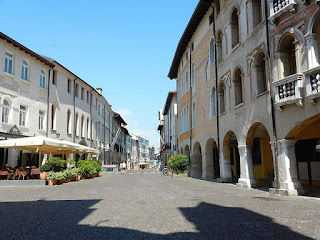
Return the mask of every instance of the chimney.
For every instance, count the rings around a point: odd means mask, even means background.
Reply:
[[[96,88],[97,92],[101,95],[102,95],[102,88]]]

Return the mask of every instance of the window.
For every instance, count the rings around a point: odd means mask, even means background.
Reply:
[[[89,104],[89,91],[87,89],[87,95],[86,99],[88,104]]]
[[[98,108],[98,114],[100,117],[100,107],[101,107],[99,103]]]
[[[81,100],[84,100],[84,90],[85,90],[82,86],[81,88]]]
[[[40,73],[40,87],[45,89],[46,88],[45,75],[45,74],[43,70],[41,70]]]
[[[210,116],[211,118],[215,116],[216,116],[216,90],[214,86],[211,91],[210,100]]]
[[[205,68],[205,79],[207,83],[210,79],[210,65],[208,60]]]
[[[253,20],[252,18],[253,24],[252,22],[253,26],[253,29],[259,25],[262,21],[262,15],[261,0],[252,0],[252,14]]]
[[[72,83],[72,82],[69,78],[68,80],[68,88],[67,89],[68,93],[71,93]]]
[[[222,59],[222,33],[219,29],[217,36],[217,43],[216,41],[217,47],[217,58],[218,64]]]
[[[7,52],[5,54],[5,67],[4,71],[10,74],[13,74],[13,55]]]
[[[78,97],[79,97],[79,84],[76,84],[75,87],[75,96]]]
[[[57,71],[53,70],[53,74],[52,83],[53,85],[57,85]]]
[[[239,36],[239,23],[238,10],[239,9],[235,8],[234,9],[231,16],[231,27],[232,43],[232,48],[234,48],[239,42],[240,37]]]
[[[22,63],[21,78],[22,79],[26,81],[29,81],[29,71],[27,62],[24,60]]]
[[[26,119],[27,111],[27,107],[23,105],[20,105],[19,120],[19,125],[22,126],[26,126]]]
[[[186,76],[185,83],[186,93],[189,89],[189,78],[188,71],[186,71]]]
[[[193,52],[194,48],[194,43],[192,43],[191,46],[191,52]]]
[[[218,15],[220,12],[220,0],[216,0],[216,6],[215,4],[216,12]]]
[[[70,108],[67,112],[67,133],[70,134],[71,134],[71,125],[72,127],[71,120],[71,111]]]
[[[39,130],[43,130],[44,128],[44,120],[45,112],[40,110],[39,111]]]
[[[238,67],[235,72],[234,86],[235,90],[235,106],[239,105],[239,104],[243,103],[243,97],[242,80],[242,74],[240,69]]]
[[[194,63],[192,63],[191,72],[191,84],[193,85],[195,81],[195,67]]]
[[[260,94],[267,91],[267,87],[266,72],[265,55],[262,51],[258,54],[256,61],[256,68],[257,86],[257,93]]]
[[[213,64],[215,60],[214,51],[214,42],[213,37],[210,42],[209,49],[209,53],[210,65],[211,65]]]
[[[87,138],[90,138],[90,121],[88,117],[87,120]]]
[[[280,79],[294,74],[297,73],[297,69],[296,52],[295,38],[291,35],[286,35],[280,42],[279,52],[280,60]]]
[[[75,126],[75,135],[78,136],[79,134],[79,115],[80,114],[76,113]]]
[[[51,128],[52,130],[56,130],[56,108],[55,104],[52,104],[51,111]]]
[[[85,137],[84,132],[85,134],[85,126],[84,121],[85,119],[83,115],[82,114],[81,121],[81,137]]]
[[[219,112],[220,114],[225,112],[226,108],[225,107],[225,86],[223,82],[221,82],[219,86]]]
[[[98,107],[98,101],[96,97],[96,111]]]
[[[196,116],[196,108],[195,103],[193,103],[192,108],[192,127],[195,127],[196,119],[195,120]]]
[[[8,123],[9,117],[10,105],[8,101],[6,100],[3,101],[2,114],[2,122],[4,123]]]

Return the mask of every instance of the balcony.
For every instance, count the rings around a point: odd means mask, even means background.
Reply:
[[[275,106],[278,110],[282,110],[282,106],[292,104],[297,104],[298,106],[303,107],[303,83],[304,75],[301,73],[297,73],[280,80],[273,83],[273,86],[275,90]]]
[[[306,77],[306,97],[310,102],[315,104],[317,98],[320,98],[320,66],[317,66],[317,67],[310,69],[304,73]]]
[[[296,2],[296,0],[274,0],[270,1],[270,15],[269,20],[273,21],[280,16],[287,12],[291,12],[291,13],[295,12]]]

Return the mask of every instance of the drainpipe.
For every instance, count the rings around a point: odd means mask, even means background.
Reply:
[[[48,78],[49,79],[48,82],[48,87],[47,102],[47,120],[46,133],[46,137],[49,137],[49,120],[50,104],[50,83],[51,71],[54,69],[50,68],[48,74],[49,75]]]
[[[271,90],[272,84],[271,60],[270,55],[271,57],[270,50],[270,40],[269,29],[268,14],[268,10],[267,1],[266,0],[264,1],[266,28],[266,32],[267,50],[269,70],[269,83],[270,87],[269,96],[271,107],[272,126],[273,132],[273,142],[274,152],[273,156],[275,165],[276,179],[276,185],[277,189],[280,189],[280,184],[279,167],[278,160],[279,160],[278,156],[277,135],[275,119],[275,115],[274,100],[272,96],[272,88]]]
[[[191,56],[192,54],[192,50],[190,46],[186,46],[188,47],[190,51],[189,68],[189,86],[190,108],[189,116],[190,122],[189,121],[190,138],[190,147],[189,152],[191,152],[192,146],[192,115],[193,106],[192,101],[192,82],[191,80],[192,76],[191,72],[192,68],[192,60]]]
[[[103,132],[104,146],[104,165],[106,161],[106,148],[105,150],[106,145],[106,141],[105,126],[105,114],[106,116],[105,111],[106,107],[104,103],[104,107],[103,116],[104,114],[103,119],[104,119],[103,128]]]
[[[90,147],[92,147],[92,101],[93,97],[92,95],[92,91],[94,91],[94,90],[93,88],[90,92],[90,123],[89,121],[90,127]]]

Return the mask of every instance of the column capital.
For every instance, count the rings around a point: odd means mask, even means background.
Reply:
[[[285,147],[289,148],[290,147],[294,147],[294,146],[297,141],[298,140],[292,139],[280,139],[282,140],[278,140],[279,145],[280,143],[281,148],[285,148]]]

